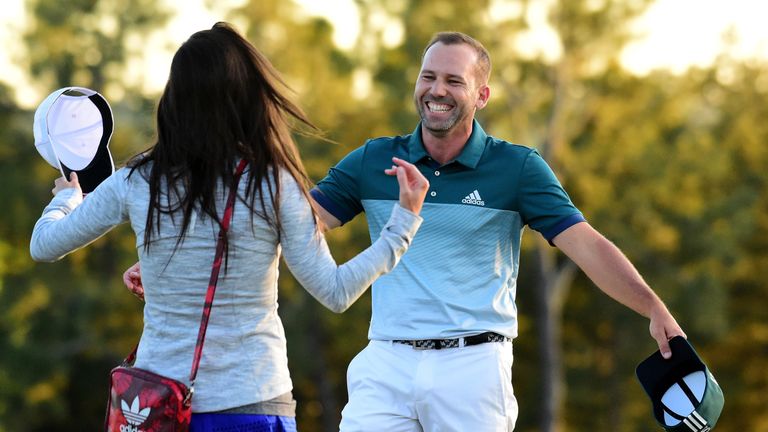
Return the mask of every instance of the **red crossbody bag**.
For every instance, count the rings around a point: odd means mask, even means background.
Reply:
[[[188,386],[183,382],[162,376],[149,371],[133,367],[137,348],[132,351],[122,364],[111,371],[110,378],[110,391],[105,423],[105,432],[188,432],[190,425],[192,413],[191,405],[195,380],[199,365],[224,250],[224,239],[230,225],[238,183],[246,164],[246,160],[241,160],[235,173],[234,186],[230,191],[221,223],[216,252],[205,300]]]

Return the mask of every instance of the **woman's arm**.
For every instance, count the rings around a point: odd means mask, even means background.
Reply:
[[[324,237],[317,229],[309,202],[301,196],[295,183],[285,185],[286,199],[281,202],[281,220],[285,222],[282,246],[286,263],[298,281],[319,301],[334,312],[344,312],[370,286],[377,277],[393,269],[410,244],[422,220],[419,215],[429,184],[425,177],[411,164],[395,158],[396,166],[385,171],[388,175],[396,175],[400,188],[399,204],[394,205],[391,217],[383,229],[379,238],[368,248],[339,267],[331,255]]]
[[[67,254],[92,242],[117,225],[127,220],[124,202],[125,180],[123,170],[115,173],[103,182],[84,199],[75,173],[72,173],[70,182],[63,178],[57,179],[53,191],[54,197],[49,205],[45,207],[42,215],[35,225],[30,242],[30,254],[35,261],[50,262],[57,261]]]

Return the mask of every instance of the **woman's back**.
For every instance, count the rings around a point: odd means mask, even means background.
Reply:
[[[229,249],[227,267],[220,274],[196,385],[195,408],[203,411],[212,411],[273,398],[290,390],[283,328],[277,313],[278,237],[275,228],[238,201],[235,206],[229,233]],[[136,236],[145,290],[144,330],[135,365],[185,382],[189,374],[205,296],[213,262],[219,228],[211,218],[199,211],[193,212],[183,242],[177,246],[180,231],[179,216],[162,215],[159,232],[153,239],[150,248],[145,250],[142,240],[145,227],[149,192],[148,183],[139,175],[133,174],[127,182],[126,210]],[[286,223],[313,227],[312,214],[307,205],[295,205],[306,201],[297,187],[285,177],[281,196],[290,214]],[[223,209],[226,191],[219,187],[217,207]],[[239,187],[239,195],[244,196],[247,171]],[[273,211],[267,199],[266,204],[268,214]]]
[[[195,386],[194,411],[212,411],[273,398],[290,390],[284,332],[277,313],[277,272],[279,242],[289,232],[287,225],[301,228],[301,236],[316,238],[314,215],[308,203],[307,177],[290,133],[287,117],[314,128],[299,107],[284,97],[282,79],[264,55],[227,24],[217,23],[211,29],[194,33],[174,54],[168,81],[157,107],[157,141],[150,150],[131,161],[126,197],[128,215],[136,235],[146,300],[144,334],[139,346],[136,365],[176,379],[185,379],[189,373],[227,192],[233,186],[239,190],[229,234],[223,238],[225,262],[217,290]],[[243,158],[248,167],[239,184],[234,183],[235,164]],[[280,173],[281,181],[273,179],[274,172]]]

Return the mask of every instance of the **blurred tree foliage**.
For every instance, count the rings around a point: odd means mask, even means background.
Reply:
[[[71,430],[98,430],[103,424],[109,370],[125,356],[137,339],[142,326],[140,304],[119,286],[121,272],[136,259],[135,242],[127,227],[121,227],[108,237],[58,263],[47,265],[34,264],[29,257],[28,247],[31,230],[44,205],[50,198],[50,189],[57,172],[41,159],[34,148],[32,134],[32,113],[17,109],[4,89],[2,100],[0,163],[6,182],[2,194],[5,210],[0,217],[0,253],[2,257],[0,298],[5,310],[0,319],[0,430],[16,431]],[[132,0],[59,2],[50,0],[29,0],[27,4],[32,24],[24,35],[30,74],[47,91],[70,85],[78,85],[104,91],[113,105],[116,127],[110,146],[118,163],[147,145],[150,137],[152,101],[121,84],[121,75],[138,34],[166,23],[167,13],[150,1]],[[116,95],[127,95],[116,102]]]
[[[630,36],[627,23],[647,7],[649,0],[558,1],[548,17],[562,50],[557,58],[530,51],[524,41],[532,17],[544,2],[487,0],[472,2],[358,0],[361,32],[354,47],[346,52],[333,45],[333,28],[326,20],[305,15],[293,1],[251,0],[226,14],[274,63],[325,137],[297,136],[310,177],[318,181],[337,160],[372,136],[410,134],[418,121],[412,105],[412,90],[424,45],[435,31],[451,29],[469,33],[487,45],[493,60],[491,104],[477,116],[489,134],[540,149],[589,221],[622,249],[670,307],[725,390],[726,404],[718,431],[768,431],[768,374],[768,325],[764,320],[768,289],[763,281],[768,262],[768,103],[768,64],[733,60],[724,53],[712,67],[693,69],[680,76],[661,71],[639,78],[620,68],[617,58]],[[141,331],[141,305],[121,287],[120,275],[136,258],[133,235],[125,226],[56,264],[33,264],[28,255],[29,233],[49,194],[54,173],[32,147],[31,112],[18,109],[9,89],[0,85],[0,167],[4,175],[0,221],[0,333],[0,431],[97,430],[102,422],[108,372],[132,346]],[[609,299],[535,234],[526,234],[517,293],[521,316],[513,379],[520,407],[518,431],[656,431],[648,401],[634,377],[634,366],[655,348],[645,320]],[[48,90],[72,84],[105,90],[116,116],[112,153],[121,162],[152,142],[154,96],[124,84],[124,68],[148,33],[163,26],[170,13],[150,0],[27,0],[32,21],[25,35],[29,73]],[[345,375],[347,363],[365,345],[370,313],[369,294],[341,316],[322,309],[284,270],[281,280],[281,315],[285,321],[301,431],[335,431],[346,398]],[[370,243],[364,216],[328,235],[337,261],[345,261]]]

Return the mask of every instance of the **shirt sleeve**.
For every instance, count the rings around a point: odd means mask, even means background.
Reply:
[[[311,192],[312,197],[327,211],[337,218],[343,224],[352,220],[355,216],[363,211],[361,200],[360,182],[363,172],[365,149],[365,145],[350,153],[335,166],[331,168],[325,178],[321,180]]]
[[[125,203],[126,180],[124,168],[114,173],[84,198],[73,188],[65,189],[56,194],[34,226],[30,244],[30,252],[34,261],[53,262],[78,249],[96,240],[114,227],[128,219]]]
[[[550,244],[553,238],[574,224],[585,221],[584,215],[576,208],[551,169],[536,150],[531,150],[524,163],[521,172],[519,195],[519,205],[524,223],[528,224],[531,228],[541,233]]]
[[[395,202],[389,220],[382,230],[379,237],[372,245],[350,260],[341,265],[337,265],[330,252],[324,236],[317,229],[309,202],[302,195],[296,182],[288,175],[281,178],[282,186],[280,208],[280,216],[283,229],[281,244],[285,261],[289,269],[303,287],[322,304],[335,312],[341,312],[347,309],[373,282],[377,277],[393,269],[401,257],[405,253],[422,221],[421,217],[407,210]]]

